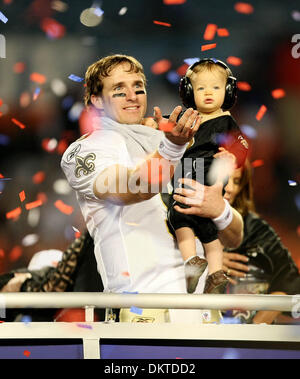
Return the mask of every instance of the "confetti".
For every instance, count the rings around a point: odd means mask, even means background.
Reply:
[[[45,83],[46,83],[47,80],[45,75],[35,72],[33,72],[30,76],[30,80],[37,83],[41,85]]]
[[[217,31],[217,25],[215,24],[208,24],[204,32],[203,39],[206,40],[212,40],[214,38]]]
[[[5,253],[3,249],[0,249],[0,259],[3,259],[5,257]]]
[[[76,82],[81,82],[85,79],[83,78],[82,78],[73,74],[69,75],[68,79],[69,79]]]
[[[13,67],[13,71],[18,74],[22,73],[24,72],[26,67],[25,63],[21,62],[16,62],[18,63],[15,63]]]
[[[274,99],[279,99],[285,97],[286,94],[284,89],[279,88],[274,90],[271,93],[271,94]]]
[[[14,219],[18,218],[22,211],[20,207],[19,207],[15,209],[6,213],[6,219]]]
[[[121,16],[125,15],[127,12],[127,7],[122,7],[119,11],[118,15],[119,14]]]
[[[25,350],[24,349],[24,353],[23,351],[24,356],[29,357],[31,353],[29,352],[31,351]]]
[[[32,320],[31,316],[27,315],[25,315],[21,318],[21,322],[22,322],[26,325],[31,323],[32,321]]]
[[[8,20],[6,16],[0,11],[0,19],[3,23],[7,23]]]
[[[6,135],[2,134],[0,134],[0,145],[5,146],[9,144],[10,142],[10,137]]]
[[[22,245],[26,247],[34,245],[39,239],[39,236],[36,234],[29,234],[23,238],[22,241]]]
[[[84,324],[78,323],[76,325],[81,328],[92,329],[93,329],[91,325]]]
[[[63,139],[58,142],[57,148],[56,150],[58,154],[63,155],[63,154],[68,147],[69,144],[68,143],[65,139]]]
[[[300,21],[300,12],[295,10],[293,12],[292,10],[291,16],[292,14],[292,18],[296,21]]]
[[[22,203],[25,199],[26,198],[24,190],[20,192],[19,195],[20,200]]]
[[[172,65],[170,61],[166,59],[164,59],[155,63],[151,66],[151,70],[155,75],[159,75],[164,73],[168,71],[171,67],[171,65]]]
[[[33,95],[33,101],[36,101],[41,91],[41,90],[38,86],[35,90],[34,94]]]
[[[242,91],[251,91],[251,89],[252,89],[250,84],[246,82],[237,82],[237,88]]]
[[[225,28],[218,28],[217,31],[218,36],[221,37],[228,37],[229,35],[229,31]]]
[[[238,2],[234,5],[234,9],[239,13],[246,14],[250,14],[254,12],[254,9],[252,5],[248,3],[242,2]]]
[[[23,252],[21,247],[19,246],[15,246],[10,252],[8,256],[10,262],[14,262],[18,260],[21,257],[22,253]]]
[[[42,147],[45,151],[50,152],[52,152],[56,149],[57,145],[57,140],[55,138],[49,139],[51,138],[46,138],[42,140]]]
[[[33,175],[32,180],[34,184],[38,184],[42,183],[45,179],[45,173],[42,171],[38,171],[37,173]]]
[[[243,125],[240,127],[243,134],[248,137],[252,139],[255,139],[257,136],[257,132],[252,126],[248,125]]]
[[[226,63],[236,66],[238,66],[242,64],[242,59],[239,58],[234,56],[229,56],[226,61],[228,62]]]
[[[98,6],[97,8],[88,8],[83,10],[80,15],[80,22],[84,25],[88,27],[94,27],[98,25],[102,22],[103,18],[101,12],[97,11]],[[100,14],[100,16],[97,15]]]
[[[201,51],[206,51],[212,49],[216,47],[216,43],[212,43],[214,44],[210,44],[202,45],[201,47]]]
[[[124,271],[126,272],[122,272],[121,275],[124,276],[129,277],[130,275],[128,271]]]
[[[254,168],[260,167],[264,165],[264,160],[260,159],[259,159],[256,160],[251,163],[251,166]]]
[[[262,105],[256,115],[256,118],[259,122],[262,119],[265,114],[267,110],[267,107],[264,105]]]
[[[166,132],[170,132],[172,131],[174,127],[174,123],[170,122],[160,122],[159,125],[159,130]]]
[[[57,200],[54,204],[54,205],[58,210],[67,215],[69,215],[73,213],[73,207],[66,204],[61,200]]]
[[[53,39],[57,39],[61,38],[65,35],[66,31],[66,27],[55,20],[51,18],[44,18],[41,23],[41,28],[46,34],[49,38]]]
[[[30,210],[37,207],[41,206],[43,204],[41,200],[36,200],[36,201],[28,203],[25,206],[26,210]]]
[[[189,66],[189,65],[185,63],[186,64],[184,64],[177,69],[176,72],[179,74],[177,75],[183,76],[185,75],[187,70]]]
[[[297,234],[300,238],[300,224],[297,228]],[[299,264],[300,262],[300,257],[299,259]],[[300,269],[300,264],[299,267]]]
[[[153,22],[154,24],[168,27],[171,27],[171,24],[169,23],[158,21],[154,20]]]
[[[180,81],[180,77],[176,71],[172,70],[167,73],[166,77],[168,81],[174,84],[178,84]]]
[[[74,232],[79,233],[81,232],[75,227],[73,225],[72,228],[74,231]]]
[[[104,13],[104,11],[99,7],[97,7],[93,12],[96,16],[101,17]]]
[[[186,3],[187,0],[163,0],[163,3],[166,5],[178,5]]]
[[[143,311],[143,309],[133,306],[130,308],[130,312],[140,315],[142,315]]]
[[[16,119],[14,118],[12,118],[11,121],[16,125],[20,127],[20,129],[25,129],[25,125]]]
[[[293,180],[288,180],[289,187],[290,186],[297,186],[297,182],[296,182]]]

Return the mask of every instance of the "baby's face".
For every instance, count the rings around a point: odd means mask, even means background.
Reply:
[[[207,114],[211,115],[218,114],[221,110],[221,106],[223,105],[225,94],[226,79],[226,75],[225,70],[217,68],[210,71],[206,69],[202,71],[197,73],[193,73],[190,77],[194,92],[194,97],[196,106],[198,111],[203,114]]]

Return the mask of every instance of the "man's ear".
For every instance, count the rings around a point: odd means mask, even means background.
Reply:
[[[101,109],[105,108],[103,106],[103,102],[101,96],[91,95],[91,102],[97,109]]]

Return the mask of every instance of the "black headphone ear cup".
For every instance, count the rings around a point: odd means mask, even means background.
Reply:
[[[225,96],[224,101],[222,107],[223,110],[228,110],[233,107],[236,101],[237,97],[237,91],[236,78],[229,76],[227,80],[227,82],[225,90]]]
[[[194,93],[192,85],[190,79],[187,77],[185,76],[181,78],[179,88],[179,94],[183,104],[186,108],[190,108],[191,107],[195,109],[196,107],[194,99]]]

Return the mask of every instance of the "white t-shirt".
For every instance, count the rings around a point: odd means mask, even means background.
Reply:
[[[71,186],[76,192],[77,198],[89,232],[94,240],[97,266],[103,282],[105,292],[120,293],[124,292],[155,293],[186,293],[183,261],[176,242],[167,227],[167,209],[159,193],[150,199],[136,204],[121,206],[97,198],[93,191],[93,185],[96,178],[105,168],[118,164],[129,167],[134,167],[136,163],[134,157],[129,156],[124,137],[115,131],[107,130],[96,130],[90,135],[71,144],[62,157],[61,166]],[[200,280],[196,292],[203,292],[204,279]],[[203,254],[202,246],[197,239],[198,255]]]

